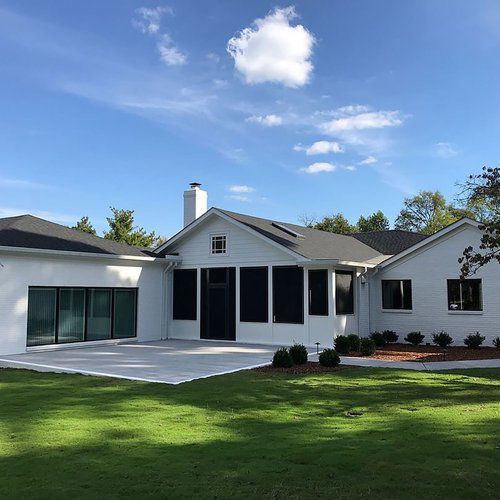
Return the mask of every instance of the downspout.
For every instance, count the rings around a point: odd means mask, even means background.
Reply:
[[[164,270],[162,274],[162,307],[161,330],[161,340],[166,340],[170,337],[168,336],[169,326],[169,313],[170,313],[168,305],[169,304],[169,300],[167,287],[168,283],[168,274],[177,266],[178,262],[169,262]]]

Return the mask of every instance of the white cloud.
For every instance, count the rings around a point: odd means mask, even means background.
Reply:
[[[168,66],[185,64],[186,60],[186,55],[181,52],[176,46],[173,42],[171,38],[168,34],[162,34],[159,39],[157,43],[157,47],[160,54],[160,59]]]
[[[378,160],[373,156],[369,156],[363,160],[359,162],[359,165],[370,165],[378,162]]]
[[[227,51],[234,58],[236,70],[242,74],[247,84],[254,84],[267,82],[280,83],[288,87],[301,87],[310,81],[313,66],[310,60],[315,39],[309,31],[301,25],[292,26],[290,22],[297,17],[294,6],[284,8],[277,8],[265,17],[254,21],[253,25],[242,30],[227,42]]]
[[[309,174],[316,174],[322,172],[332,172],[336,170],[336,166],[330,163],[324,162],[319,162],[311,164],[307,167],[301,169],[302,172]]]
[[[358,131],[370,129],[380,129],[388,127],[395,127],[403,124],[403,119],[399,111],[378,111],[374,112],[365,112],[334,119],[319,125],[320,130],[330,135],[336,135],[345,132]]]
[[[251,202],[251,199],[247,196],[243,195],[234,194],[232,195],[225,196],[227,197],[225,198],[229,199],[242,202]]]
[[[277,115],[271,114],[263,116],[253,115],[245,119],[246,122],[255,123],[261,124],[261,125],[269,127],[274,126],[278,126],[282,124],[282,117]]]
[[[135,10],[137,17],[132,20],[133,25],[138,29],[144,33],[150,34],[154,34],[158,33],[160,29],[161,19],[165,14],[173,15],[173,11],[172,8],[165,6],[156,6],[158,7],[150,8],[142,7]]]
[[[436,156],[437,156],[444,159],[448,159],[454,157],[458,155],[458,152],[451,143],[445,142],[439,142],[435,144],[434,145],[434,149]]]
[[[219,89],[222,89],[227,87],[228,85],[228,81],[223,79],[213,79],[212,81],[215,87]]]
[[[334,111],[334,114],[338,116],[347,115],[354,115],[356,114],[368,112],[370,110],[369,106],[356,104],[354,105],[349,105],[341,107]]]
[[[0,187],[4,188],[15,189],[21,189],[34,190],[47,189],[50,187],[46,185],[21,179],[5,178],[0,178]]]
[[[20,209],[9,207],[0,207],[0,218],[11,217],[28,214],[41,218],[55,222],[60,223],[67,224],[71,224],[75,223],[80,217],[73,215],[64,214],[47,211],[26,209]]]
[[[355,171],[357,170],[356,166],[352,165],[349,165],[345,167],[346,170],[351,171]]]
[[[233,185],[229,187],[229,191],[233,193],[251,193],[255,191],[255,188],[245,185]]]
[[[308,155],[313,155],[333,153],[342,153],[345,151],[342,147],[338,142],[330,141],[318,141],[309,146],[302,146],[300,143],[292,148],[296,151],[304,151]]]

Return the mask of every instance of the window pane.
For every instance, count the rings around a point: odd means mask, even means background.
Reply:
[[[196,320],[197,300],[197,269],[175,269],[173,277],[173,319],[180,320]]]
[[[63,288],[59,290],[59,313],[58,336],[58,343],[84,341],[85,305],[85,289],[79,288]]]
[[[461,293],[460,280],[448,280],[448,306],[449,310],[462,310]]]
[[[448,280],[448,306],[449,310],[459,310],[482,311],[482,288],[480,279],[474,279],[460,280]]]
[[[411,280],[382,280],[382,305],[383,309],[399,309],[412,310],[412,297]]]
[[[56,309],[56,288],[30,288],[28,292],[28,317],[27,340],[27,346],[41,345],[55,343]]]
[[[309,270],[308,276],[309,280],[309,315],[328,315],[328,270]]]
[[[412,293],[411,280],[403,280],[403,309],[411,310],[412,308]]]
[[[240,321],[245,322],[268,322],[268,267],[240,268]]]
[[[114,292],[114,305],[113,328],[113,338],[123,338],[134,337],[136,334],[136,289],[116,289]]]
[[[90,288],[88,291],[87,316],[87,340],[98,340],[109,339],[111,336],[111,289],[100,289]]]
[[[298,267],[273,267],[273,315],[275,323],[304,323],[303,298],[304,294],[303,275],[303,269]]]
[[[354,301],[353,278],[353,273],[345,271],[336,271],[335,276],[336,289],[335,293],[336,313],[337,315],[348,314],[354,314]]]

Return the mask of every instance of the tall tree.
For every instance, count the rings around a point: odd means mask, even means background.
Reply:
[[[380,231],[389,230],[390,226],[388,218],[380,210],[366,217],[362,216],[359,217],[357,225],[357,229],[359,232],[363,232]]]
[[[330,216],[326,216],[319,222],[318,222],[312,226],[313,228],[334,233],[343,234],[351,234],[357,231],[356,226],[351,225],[347,219],[340,213]]]
[[[400,212],[395,222],[396,229],[400,229],[421,232],[425,234],[432,234],[459,219],[460,215],[454,212],[454,207],[448,205],[443,195],[438,191],[422,191],[412,198],[405,198],[404,203],[404,207]]]
[[[481,223],[479,227],[483,232],[478,250],[470,246],[464,250],[463,255],[458,262],[462,264],[461,269],[462,278],[472,275],[480,268],[491,261],[495,260],[500,264],[500,168],[496,167],[483,167],[482,174],[470,175],[464,186],[464,191],[468,206],[480,206],[480,218]]]
[[[111,206],[112,217],[107,217],[107,221],[110,227],[109,231],[104,233],[104,237],[108,239],[128,244],[133,246],[144,247],[151,247],[157,244],[158,238],[154,231],[148,234],[145,229],[134,225],[134,210],[117,209]]]
[[[96,235],[96,231],[92,224],[90,223],[89,218],[88,216],[83,216],[72,228],[80,231],[94,235]]]

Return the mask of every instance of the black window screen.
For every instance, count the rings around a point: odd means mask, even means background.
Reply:
[[[197,269],[175,269],[173,276],[173,320],[196,320],[197,300]]]
[[[412,295],[411,280],[382,280],[382,305],[383,309],[395,309],[412,310]]]
[[[336,315],[354,314],[354,298],[353,273],[349,271],[335,271],[335,293]]]
[[[273,321],[276,323],[298,323],[302,324],[304,321],[304,311],[303,298],[304,294],[303,273],[303,269],[298,267],[273,267]]]
[[[245,322],[268,322],[268,267],[247,267],[240,269],[240,321]]]
[[[481,279],[473,279],[459,280],[447,280],[448,290],[448,309],[451,310],[482,311],[482,300]]]
[[[309,315],[319,315],[328,316],[328,270],[309,270],[308,276],[309,286]]]

